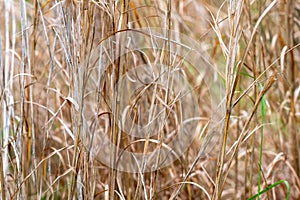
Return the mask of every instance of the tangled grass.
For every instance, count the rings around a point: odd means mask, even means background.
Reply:
[[[0,167],[1,199],[252,199],[300,199],[300,150],[299,141],[300,119],[300,50],[300,2],[289,0],[233,0],[217,1],[195,0],[86,0],[82,1],[64,0],[1,0],[0,5],[0,23],[0,69],[1,114],[0,118],[1,142]],[[155,32],[153,27],[160,28],[161,32]],[[195,51],[199,57],[189,53]]]

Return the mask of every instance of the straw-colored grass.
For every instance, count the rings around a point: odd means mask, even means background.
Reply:
[[[300,50],[300,3],[292,0],[231,0],[219,1],[197,0],[86,0],[82,1],[66,0],[1,0],[0,5],[0,90],[1,94],[0,137],[1,150],[0,159],[0,187],[1,199],[205,199],[300,199]]]

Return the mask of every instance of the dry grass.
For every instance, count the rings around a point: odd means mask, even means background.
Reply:
[[[250,198],[273,199],[284,199],[290,194],[289,199],[300,199],[300,148],[299,144],[300,116],[300,5],[297,1],[243,0],[210,1],[202,0],[89,0],[79,1],[19,0],[1,0],[0,5],[0,70],[1,114],[0,118],[1,144],[0,165],[1,199],[206,199],[246,199]]]

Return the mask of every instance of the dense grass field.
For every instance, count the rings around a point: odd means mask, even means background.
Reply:
[[[148,199],[300,199],[300,1],[287,0],[118,0],[0,0],[0,90],[1,94],[0,137],[1,152],[0,165],[0,199]]]

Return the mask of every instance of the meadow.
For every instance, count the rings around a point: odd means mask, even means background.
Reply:
[[[214,199],[300,199],[300,2],[291,0],[106,0],[0,0],[0,90],[1,94],[0,137],[1,152],[0,157],[0,199],[103,199],[107,200],[120,199]]]

